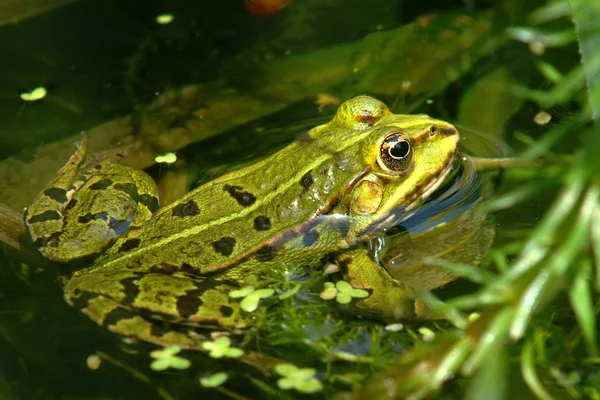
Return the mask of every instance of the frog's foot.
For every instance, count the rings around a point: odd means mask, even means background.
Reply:
[[[370,258],[367,251],[363,249],[357,249],[345,253],[338,258],[340,269],[346,281],[354,288],[367,290],[370,295],[365,298],[359,299],[352,305],[362,314],[379,319],[391,321],[415,317],[415,306],[414,291],[391,277],[387,271]]]
[[[53,261],[64,263],[81,260],[98,254],[116,238],[133,226],[139,225],[148,219],[158,207],[158,202],[156,186],[150,177],[143,172],[124,166],[107,166],[99,164],[87,171],[82,171],[82,165],[85,160],[87,145],[85,136],[78,149],[54,179],[50,182],[25,211],[25,224],[34,243],[45,257]]]

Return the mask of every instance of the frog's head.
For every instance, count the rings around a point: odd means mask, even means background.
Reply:
[[[349,126],[353,124],[353,131],[359,130],[362,137],[360,152],[365,165],[370,166],[370,171],[352,187],[349,198],[349,212],[354,215],[381,217],[398,208],[404,211],[409,211],[421,203],[444,181],[455,164],[458,148],[459,134],[452,124],[423,115],[399,115],[391,113],[382,102],[367,96],[359,96],[348,101],[341,106],[334,120]]]

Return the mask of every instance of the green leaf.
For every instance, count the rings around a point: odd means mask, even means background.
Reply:
[[[311,368],[299,368],[293,375],[296,379],[301,380],[307,380],[311,378],[315,375],[316,371],[315,369]]]
[[[241,356],[245,353],[244,352],[242,349],[236,348],[228,348],[224,353],[225,356],[229,358],[236,358]]]
[[[426,257],[424,260],[425,264],[438,266],[448,270],[463,278],[468,279],[476,283],[484,284],[492,282],[497,279],[496,275],[488,271],[481,268],[463,264],[456,263],[449,261],[430,257]]]
[[[246,286],[238,290],[234,290],[229,293],[229,297],[234,298],[238,298],[245,297],[254,292],[255,290],[254,286]]]
[[[172,346],[170,346],[163,349],[153,351],[150,353],[151,357],[156,358],[167,358],[177,354],[182,350],[180,346],[176,345]]]
[[[200,382],[202,386],[210,388],[214,388],[219,386],[226,382],[228,379],[228,374],[224,372],[219,372],[209,376],[200,378]]]
[[[308,394],[313,393],[320,392],[323,388],[323,386],[321,382],[315,378],[314,378],[310,380],[309,381],[300,383],[301,384],[296,384],[296,388],[299,392]]]
[[[462,369],[465,374],[469,375],[482,365],[486,365],[489,361],[488,355],[498,351],[498,347],[502,346],[506,338],[514,312],[513,307],[507,306],[497,312],[493,319],[489,324],[486,331],[481,337],[477,346],[471,355],[463,365]]]
[[[171,367],[177,369],[183,370],[189,368],[191,364],[191,362],[187,359],[180,357],[173,357],[169,359],[171,362]]]
[[[348,292],[352,298],[365,298],[369,296],[369,292],[363,289],[362,289],[355,288]]]
[[[270,288],[263,288],[265,289],[260,289],[251,294],[257,296],[261,299],[267,298],[272,296],[274,293],[275,292],[274,289]]]
[[[595,310],[592,300],[592,292],[590,286],[591,264],[587,259],[580,267],[570,288],[569,293],[569,299],[577,320],[579,326],[581,330],[586,347],[590,355],[595,356],[599,355],[596,341],[597,334]]]
[[[507,398],[507,390],[509,377],[507,373],[508,369],[508,359],[505,348],[500,341],[496,341],[490,351],[486,352],[486,360],[481,366],[477,373],[471,380],[468,386],[465,397],[466,400],[478,400],[482,399],[489,400],[503,400]]]
[[[336,287],[338,291],[343,292],[348,292],[354,288],[348,282],[341,280],[340,280],[336,282]]]
[[[352,297],[349,293],[345,292],[339,292],[336,297],[336,301],[341,304],[348,304],[352,301]]]
[[[288,390],[294,388],[296,383],[294,379],[292,378],[284,377],[277,380],[278,387],[284,390]]]
[[[150,364],[151,369],[152,369],[156,371],[161,371],[165,370],[169,368],[171,364],[170,359],[166,358],[163,358],[155,360]]]
[[[275,370],[279,375],[286,376],[290,375],[297,371],[298,369],[295,365],[287,363],[281,363],[283,364],[278,364],[275,366]]]
[[[510,331],[511,337],[516,339],[522,336],[532,315],[538,311],[539,306],[553,297],[562,286],[568,270],[574,265],[573,261],[580,251],[587,246],[591,215],[598,202],[598,191],[591,190],[586,193],[581,205],[577,218],[574,222],[568,235],[553,252],[553,256],[548,265],[543,267],[521,296]]]
[[[297,284],[291,289],[283,293],[279,296],[279,299],[284,300],[293,296],[299,291],[302,286],[303,285]]]
[[[319,294],[320,298],[324,300],[331,300],[337,297],[338,291],[335,287],[331,286],[333,287],[326,288]]]
[[[531,391],[536,395],[538,399],[545,400],[553,400],[553,398],[545,389],[538,376],[534,363],[534,357],[533,344],[531,340],[527,340],[524,345],[522,350],[520,359],[522,376]]]
[[[243,355],[243,350],[235,348],[230,348],[231,342],[229,337],[224,336],[218,338],[212,342],[208,341],[203,343],[202,345],[204,349],[209,351],[209,356],[213,358],[220,358],[225,357],[234,358]]]
[[[261,298],[260,295],[255,295],[256,292],[247,296],[240,302],[240,306],[244,311],[248,312],[252,312],[256,310],[259,304]]]

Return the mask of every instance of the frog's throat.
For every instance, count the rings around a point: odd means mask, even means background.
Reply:
[[[431,181],[428,187],[426,187],[422,194],[405,207],[405,211],[409,211],[413,210],[420,205],[444,183],[445,183],[447,179],[451,172],[455,170],[459,161],[459,157],[455,154],[445,166],[440,175],[435,179]]]

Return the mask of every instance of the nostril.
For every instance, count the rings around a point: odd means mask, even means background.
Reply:
[[[458,134],[457,130],[453,127],[449,126],[451,127],[446,127],[442,128],[442,134],[445,136],[449,136],[456,135]]]

